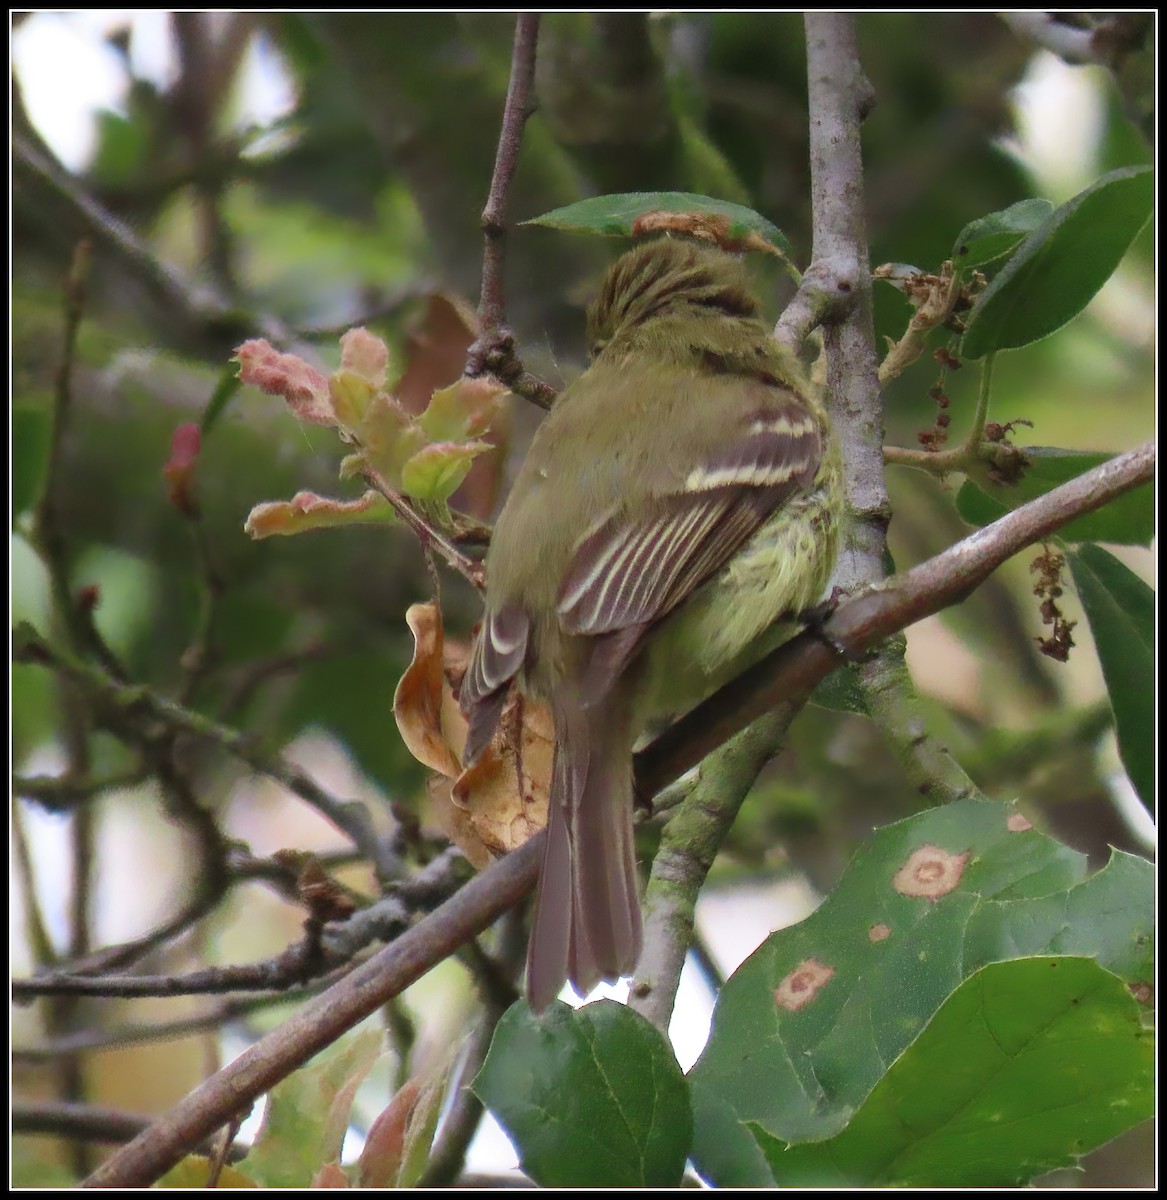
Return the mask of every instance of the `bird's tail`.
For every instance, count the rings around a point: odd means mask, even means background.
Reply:
[[[633,832],[632,725],[612,704],[584,707],[577,697],[560,695],[552,698],[556,743],[546,845],[537,893],[527,966],[527,996],[533,1011],[542,1011],[568,981],[583,995],[601,980],[611,981],[633,972],[641,952],[642,932]]]

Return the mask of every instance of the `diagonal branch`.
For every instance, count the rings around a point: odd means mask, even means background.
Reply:
[[[212,1077],[101,1166],[86,1180],[86,1186],[143,1186],[153,1181],[237,1111],[389,1000],[523,899],[534,883],[545,840],[541,833],[467,883],[456,895]],[[1153,478],[1156,458],[1154,443],[1148,443],[1086,473],[1009,514],[924,563],[841,605],[823,631],[846,655],[857,656],[891,634],[964,598],[1012,555],[1055,532],[1074,517],[1093,510]],[[807,632],[787,644],[697,708],[637,757],[637,776],[644,792],[656,791],[780,701],[798,704],[839,661],[821,636]]]
[[[1010,513],[908,571],[844,602],[818,633],[808,631],[786,643],[677,722],[636,757],[638,786],[647,795],[687,770],[753,720],[782,702],[796,702],[806,696],[838,663],[837,651],[848,658],[859,658],[885,638],[964,599],[1010,557],[1048,537],[1077,516],[1094,511],[1119,496],[1154,479],[1156,448],[1150,441],[1083,474]]]

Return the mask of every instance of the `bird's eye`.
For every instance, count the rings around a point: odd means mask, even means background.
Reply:
[[[592,343],[591,352],[593,357],[600,355],[604,350],[608,344],[608,339],[598,339]]]

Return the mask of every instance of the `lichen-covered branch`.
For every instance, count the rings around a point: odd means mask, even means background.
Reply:
[[[470,881],[449,900],[211,1078],[95,1171],[85,1183],[89,1186],[144,1186],[154,1180],[237,1111],[475,936],[525,896],[534,884],[545,841],[541,833]],[[964,597],[1008,558],[1082,513],[1091,511],[1153,478],[1156,454],[1151,442],[1092,470],[1011,513],[911,571],[840,605],[823,630],[844,653],[856,658],[884,638]],[[657,791],[754,720],[783,702],[799,704],[838,661],[838,655],[818,634],[805,633],[784,646],[688,715],[637,757],[637,781],[642,794]]]
[[[780,749],[797,708],[786,704],[763,716],[704,760],[690,793],[666,823],[653,864],[644,907],[644,950],[632,985],[629,1004],[659,1028],[667,1031],[682,968],[693,936],[697,898],[715,858],[759,772]]]

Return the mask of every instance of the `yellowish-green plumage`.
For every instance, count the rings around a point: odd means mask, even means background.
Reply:
[[[631,750],[646,722],[665,713],[684,711],[790,633],[774,622],[809,610],[826,588],[835,557],[841,497],[839,461],[824,409],[758,315],[744,268],[736,259],[710,247],[666,240],[634,248],[613,266],[588,317],[594,364],[559,399],[538,432],[494,531],[487,567],[487,612],[461,697],[471,720],[471,755],[488,737],[510,683],[550,702],[556,722],[556,760],[548,838],[528,965],[528,992],[536,1009],[545,1006],[568,978],[580,989],[633,969],[641,944],[631,821]]]

